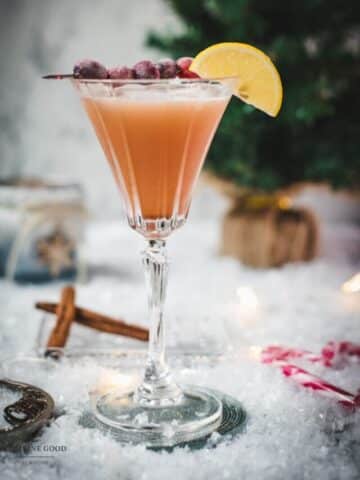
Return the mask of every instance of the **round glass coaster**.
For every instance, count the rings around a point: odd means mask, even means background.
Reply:
[[[224,438],[230,438],[242,431],[246,422],[246,414],[241,404],[234,398],[214,390],[187,386],[184,389],[184,398],[178,405],[163,407],[146,407],[134,404],[132,393],[122,394],[110,393],[101,397],[95,394],[91,394],[91,411],[85,412],[80,419],[81,425],[88,428],[97,428],[109,434],[121,443],[142,444],[149,448],[157,450],[163,448],[170,450],[177,446],[188,446],[192,449],[198,449],[207,446],[214,446]],[[209,445],[208,440],[214,431],[218,434],[215,442]]]

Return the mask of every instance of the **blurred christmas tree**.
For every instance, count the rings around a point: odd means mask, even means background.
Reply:
[[[360,167],[360,90],[360,2],[349,0],[278,0],[274,2],[263,0],[166,0],[184,24],[181,33],[150,31],[147,41],[149,45],[169,54],[173,57],[192,56],[211,44],[226,41],[238,41],[252,44],[268,53],[279,69],[284,85],[284,103],[279,117],[275,120],[236,99],[232,100],[208,156],[207,167],[220,177],[227,178],[240,185],[270,191],[301,181],[325,181],[336,187],[353,187],[359,183]]]

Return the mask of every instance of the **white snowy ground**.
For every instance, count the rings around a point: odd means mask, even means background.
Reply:
[[[310,264],[289,265],[281,269],[255,270],[243,267],[234,259],[217,257],[218,224],[213,221],[204,222],[192,221],[169,241],[169,252],[172,260],[167,305],[169,344],[185,349],[207,351],[229,351],[241,353],[237,361],[232,357],[213,366],[204,365],[190,369],[177,369],[179,380],[211,386],[234,396],[243,402],[249,416],[246,431],[230,442],[195,452],[177,448],[173,453],[149,451],[142,447],[121,446],[98,431],[86,429],[78,424],[78,419],[88,400],[87,392],[105,372],[90,358],[75,365],[66,361],[46,376],[29,367],[29,378],[52,393],[58,406],[67,412],[49,427],[38,441],[42,448],[47,445],[65,446],[67,451],[55,453],[55,458],[31,462],[8,453],[0,455],[0,479],[5,480],[27,478],[40,480],[58,478],[91,480],[96,478],[140,480],[185,479],[277,479],[353,480],[360,478],[360,412],[347,415],[339,405],[300,388],[274,368],[260,364],[248,355],[249,347],[278,343],[318,351],[328,340],[348,340],[360,343],[360,294],[345,294],[340,291],[341,284],[359,268],[353,257],[360,231],[353,227],[326,227],[324,233],[326,256]],[[78,286],[78,304],[123,317],[128,321],[146,325],[146,301],[139,255],[143,242],[124,225],[95,223],[90,226],[84,252],[89,264],[89,282]],[[36,300],[57,300],[60,284],[26,287],[10,285],[2,281],[0,285],[1,328],[0,333],[0,360],[34,348],[41,315],[32,307]],[[330,371],[320,367],[308,366],[310,370],[355,393],[360,386],[360,366],[355,364],[342,370]],[[112,346],[118,342],[104,334],[98,335],[78,327],[74,331],[70,346]],[[134,347],[137,342],[119,342]],[[2,394],[0,408],[7,402]]]

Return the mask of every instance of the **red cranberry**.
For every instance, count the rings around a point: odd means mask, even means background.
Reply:
[[[130,79],[134,78],[134,74],[133,70],[125,66],[117,66],[119,67],[115,67],[108,70],[109,78],[112,79]]]
[[[175,61],[171,59],[161,59],[157,65],[157,66],[160,72],[160,78],[168,79],[169,78],[175,78],[177,73],[177,65]]]
[[[133,68],[134,74],[136,79],[159,79],[160,77],[160,72],[158,68],[155,64],[150,61],[146,60],[139,62],[135,64]]]
[[[177,59],[176,63],[179,68],[181,71],[185,71],[189,70],[191,64],[193,60],[193,58],[189,57],[182,57],[178,59]]]
[[[177,75],[181,78],[189,79],[193,79],[200,78],[200,76],[194,72],[193,72],[189,70],[185,70],[183,71],[182,71]]]
[[[87,59],[83,59],[75,64],[73,71],[74,78],[85,79],[105,79],[108,77],[108,73],[105,67],[100,63],[94,60]]]

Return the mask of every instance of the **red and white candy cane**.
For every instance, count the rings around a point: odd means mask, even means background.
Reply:
[[[285,376],[290,377],[297,383],[306,388],[309,388],[316,391],[320,394],[329,398],[331,398],[337,401],[343,405],[352,407],[359,406],[359,397],[336,386],[327,382],[324,380],[297,366],[281,361],[276,361],[272,363],[276,366],[279,366]]]
[[[275,361],[287,361],[291,359],[301,358],[309,361],[313,363],[322,362],[323,358],[322,355],[316,354],[309,351],[295,348],[290,348],[278,346],[274,345],[275,346],[269,346],[263,349],[261,353],[261,361],[264,363],[272,363]]]
[[[319,355],[306,350],[276,346],[270,346],[263,349],[261,353],[261,362],[280,367],[284,375],[291,378],[296,382],[304,387],[314,390],[323,395],[333,399],[344,405],[354,407],[360,407],[360,395],[355,395],[325,381],[302,368],[287,362],[293,359],[303,359],[313,363],[320,363],[327,367],[331,368],[342,363],[349,363],[350,359],[360,360],[360,346],[349,342],[328,342]]]
[[[344,363],[348,363],[351,361],[360,361],[360,345],[355,344],[351,342],[341,341],[339,342],[329,341],[321,351],[321,355],[323,359],[323,363],[327,366],[333,366],[337,364]]]
[[[330,341],[323,348],[320,354],[315,354],[307,350],[277,346],[269,346],[262,350],[261,355],[261,359],[263,363],[272,363],[275,361],[287,361],[293,359],[303,359],[313,363],[320,363],[327,367],[332,367],[347,364],[351,361],[360,361],[360,345],[349,342],[336,342]]]

